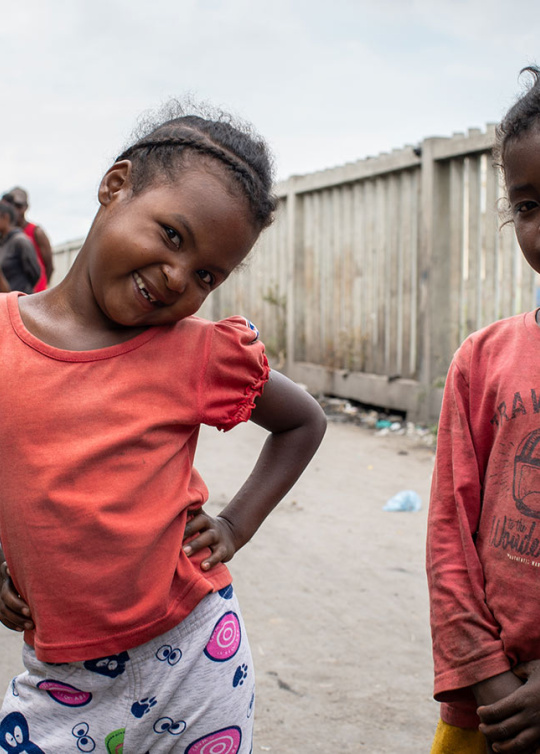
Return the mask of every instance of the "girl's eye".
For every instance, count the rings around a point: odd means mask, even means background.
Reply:
[[[206,270],[198,270],[197,273],[203,282],[207,284],[208,285],[213,285],[215,281],[214,275]]]
[[[526,201],[518,203],[515,207],[515,213],[524,213],[534,209],[538,206],[536,202],[532,201]]]
[[[178,248],[180,248],[182,240],[180,235],[172,228],[168,226],[164,226],[164,229],[170,241]]]

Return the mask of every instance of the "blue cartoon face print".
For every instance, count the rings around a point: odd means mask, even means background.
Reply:
[[[169,645],[163,645],[156,651],[155,656],[158,660],[162,662],[166,662],[172,666],[176,665],[182,657],[182,651],[178,648],[174,648]]]
[[[94,751],[96,747],[96,744],[94,740],[89,734],[89,724],[83,721],[72,728],[72,734],[77,740],[77,746],[78,750],[85,753]]]
[[[115,678],[125,672],[125,663],[130,660],[129,655],[125,650],[119,654],[92,660],[84,661],[84,667],[88,670],[111,678]]]
[[[183,733],[187,726],[184,720],[174,721],[168,717],[162,717],[155,722],[153,728],[156,733],[161,734],[165,732],[169,733],[170,735],[177,736]]]
[[[12,712],[5,717],[0,724],[0,747],[6,752],[10,754],[45,754],[40,747],[30,741],[29,727],[26,719],[20,712]]]

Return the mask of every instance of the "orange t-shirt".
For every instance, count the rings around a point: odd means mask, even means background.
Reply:
[[[193,316],[171,326],[150,328],[126,343],[90,351],[68,351],[48,346],[26,330],[19,313],[17,293],[0,294],[0,490],[0,539],[17,589],[30,606],[36,629],[24,634],[40,660],[48,662],[78,661],[108,655],[137,646],[170,629],[188,615],[206,594],[230,584],[231,576],[223,564],[206,573],[199,566],[207,552],[189,559],[182,553],[182,542],[188,511],[207,501],[208,491],[193,465],[199,425],[203,423],[226,430],[248,419],[269,374],[264,348],[244,318],[232,317],[216,324]]]

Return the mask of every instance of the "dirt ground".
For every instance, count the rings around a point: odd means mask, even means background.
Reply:
[[[424,544],[428,495],[434,452],[410,438],[392,435],[383,436],[351,424],[330,422],[324,443],[306,474],[267,521],[253,541],[230,564],[253,649],[258,685],[254,753],[296,754],[365,752],[371,754],[428,754],[439,706],[431,700],[432,670],[424,560]],[[245,478],[263,441],[264,432],[250,422],[225,435],[203,428],[196,464],[210,488],[209,510],[216,514]],[[0,627],[0,687],[4,688],[19,669],[20,636]],[[424,504],[420,512],[386,512],[381,509],[388,498],[404,488],[418,491]]]

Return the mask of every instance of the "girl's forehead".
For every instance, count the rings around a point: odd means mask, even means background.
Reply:
[[[504,145],[503,152],[503,162],[505,169],[508,163],[527,156],[533,158],[537,155],[540,149],[540,127],[534,126],[527,130],[509,138]]]
[[[533,182],[537,183],[540,179],[540,131],[529,131],[511,139],[506,143],[502,156],[502,163],[507,187],[510,191],[514,185]]]
[[[189,158],[189,160],[170,175],[159,174],[155,176],[151,183],[143,190],[145,192],[155,190],[171,193],[178,192],[180,197],[191,191],[200,192],[208,192],[214,195],[224,194],[235,200],[245,204],[247,210],[249,205],[247,199],[231,177],[226,168],[215,160],[202,157]]]
[[[152,201],[152,191],[156,192],[156,201],[166,201],[169,208],[175,205],[189,211],[199,217],[229,218],[232,213],[237,221],[254,229],[255,225],[248,199],[234,183],[224,168],[210,164],[203,164],[199,162],[186,167],[177,172],[174,179],[164,181],[156,180],[146,191]]]

